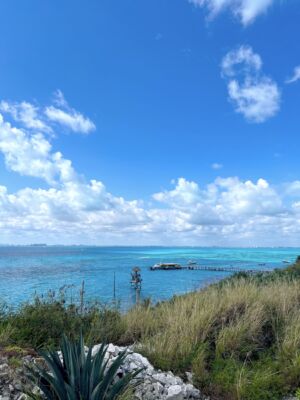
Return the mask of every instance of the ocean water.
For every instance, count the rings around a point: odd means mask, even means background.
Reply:
[[[242,268],[261,268],[258,264],[265,263],[264,268],[275,268],[287,266],[282,260],[293,262],[300,253],[300,249],[292,248],[233,248],[159,247],[108,247],[60,246],[10,246],[0,248],[0,300],[4,301],[13,306],[32,299],[35,293],[46,294],[50,289],[58,292],[61,287],[68,285],[68,296],[73,299],[77,299],[81,283],[85,281],[85,300],[96,300],[109,305],[113,299],[114,291],[114,275],[115,277],[115,295],[124,310],[135,303],[136,297],[135,291],[130,287],[130,273],[133,266],[140,266],[143,280],[140,298],[150,298],[154,301],[167,299],[176,294],[180,294],[197,289],[231,274],[227,272],[218,272],[190,270],[168,271],[150,271],[149,267],[158,262],[176,262],[185,265],[190,260],[195,261],[201,265],[226,267],[235,266]]]

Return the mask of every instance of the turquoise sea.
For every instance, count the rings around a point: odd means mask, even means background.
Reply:
[[[259,264],[266,263],[264,268],[285,267],[284,260],[293,262],[300,253],[300,249],[292,248],[208,248],[186,247],[108,247],[62,246],[9,246],[0,248],[0,299],[14,306],[33,298],[35,293],[45,294],[51,289],[57,291],[65,285],[69,285],[68,295],[75,298],[79,291],[81,282],[85,280],[85,299],[90,300],[97,300],[107,304],[113,300],[114,274],[116,299],[120,301],[122,308],[126,308],[135,303],[135,292],[130,285],[130,273],[133,266],[140,266],[143,280],[141,298],[150,298],[154,301],[167,299],[175,294],[179,294],[196,289],[229,275],[228,272],[193,271],[189,270],[171,271],[150,271],[149,267],[158,262],[176,262],[185,265],[190,259],[202,265],[211,266],[238,266],[242,268],[260,268]]]

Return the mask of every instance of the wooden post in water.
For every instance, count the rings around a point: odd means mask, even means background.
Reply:
[[[140,295],[142,280],[141,276],[140,269],[139,267],[135,267],[132,269],[131,276],[131,286],[135,289],[136,295],[136,304],[139,304],[140,300]]]
[[[80,311],[81,315],[83,313],[84,305],[84,296],[85,292],[84,288],[85,284],[84,279],[82,282],[82,286],[80,292]]]
[[[116,305],[116,275],[114,270],[114,274],[113,287],[113,301],[115,307]]]
[[[138,287],[136,289],[136,305],[139,305],[140,303],[140,293],[141,289],[142,288]]]

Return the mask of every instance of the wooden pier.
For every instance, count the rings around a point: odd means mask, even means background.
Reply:
[[[203,271],[220,272],[224,272],[235,273],[244,272],[249,274],[264,273],[269,273],[273,271],[273,269],[263,269],[259,268],[255,269],[250,269],[239,267],[230,266],[228,267],[208,266],[196,265],[192,265],[194,266],[181,266],[181,268],[177,268],[177,270],[196,270]],[[161,269],[157,268],[153,270],[163,270],[167,271],[169,269]],[[152,270],[154,269],[149,268]]]
[[[182,269],[195,270],[205,271],[220,272],[225,272],[236,273],[243,272],[251,274],[260,273],[269,273],[273,271],[272,269],[263,269],[259,268],[255,269],[248,269],[240,267],[226,267],[206,266],[188,266],[186,267],[182,267]]]

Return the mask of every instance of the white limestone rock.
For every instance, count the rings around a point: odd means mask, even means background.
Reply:
[[[108,362],[108,367],[112,364],[115,359],[122,351],[126,351],[126,357],[123,364],[118,371],[119,377],[116,378],[116,381],[129,372],[133,372],[137,370],[142,369],[137,378],[141,380],[140,385],[136,388],[134,396],[135,400],[195,400],[201,398],[200,393],[191,383],[185,384],[181,378],[174,375],[171,371],[167,372],[164,372],[160,370],[155,370],[147,358],[138,353],[135,352],[133,347],[119,347],[109,343],[105,357]],[[95,345],[92,350],[92,355],[95,356],[99,350],[101,345]],[[191,378],[191,375],[186,377]]]
[[[162,394],[164,390],[164,386],[160,383],[158,382],[154,382],[152,385],[153,392],[156,396],[158,399],[161,394]]]
[[[186,384],[185,387],[186,392],[186,396],[189,400],[189,398],[196,399],[200,399],[200,391],[197,389],[191,384]]]
[[[186,372],[185,374],[186,376],[186,380],[187,378],[188,383],[192,384],[193,382],[193,374],[190,372]]]
[[[164,385],[170,386],[173,385],[177,385],[177,383],[176,378],[172,375],[174,374],[166,373],[157,373],[152,375],[153,379],[163,384]]]
[[[180,385],[171,385],[168,389],[168,394],[167,392],[166,400],[184,400],[184,391],[182,386]]]

